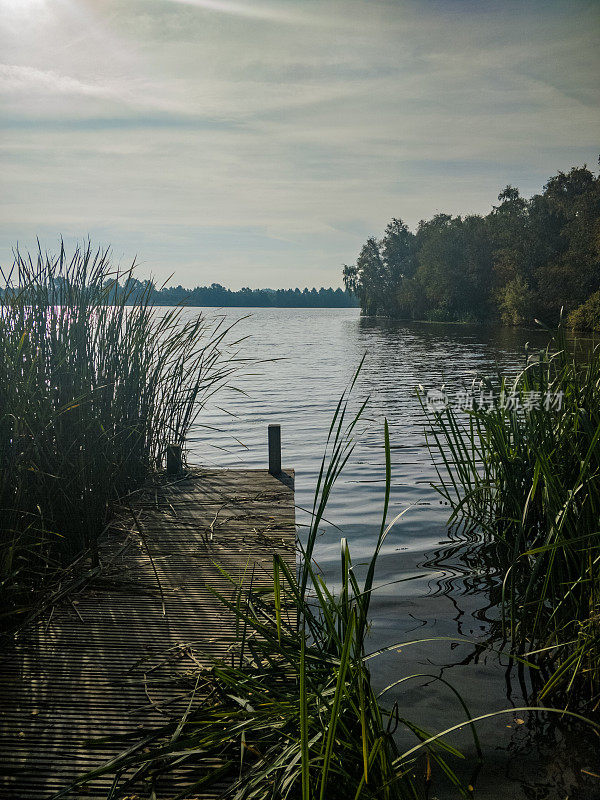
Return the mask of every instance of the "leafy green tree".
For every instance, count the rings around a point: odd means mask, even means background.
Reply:
[[[600,332],[600,290],[592,295],[582,304],[570,313],[567,319],[568,326],[574,329]]]
[[[495,286],[498,290],[517,278],[527,281],[530,274],[531,235],[529,228],[529,211],[528,202],[521,197],[518,189],[509,185],[497,196],[500,204],[494,207],[488,218],[493,250],[493,259]]]
[[[533,322],[532,313],[532,309],[534,305],[534,300],[533,295],[525,279],[521,275],[517,275],[500,288],[497,293],[498,303],[502,321],[506,324],[511,325],[521,325]]]
[[[363,312],[369,315],[384,314],[388,311],[389,274],[380,250],[379,244],[375,238],[371,236],[362,247],[355,265],[351,267],[345,266],[344,271],[344,280],[347,289],[354,292],[359,299]]]
[[[398,317],[402,319],[411,319],[418,320],[424,318],[426,311],[426,306],[423,288],[417,279],[408,277],[410,278],[404,278],[396,293],[396,305]]]
[[[552,316],[556,316],[562,306],[570,310],[582,304],[591,295],[600,289],[600,177],[596,177],[587,167],[574,168],[567,173],[560,172],[549,180],[544,189],[543,199],[556,227],[556,246],[535,272],[545,310]]]
[[[416,264],[414,256],[414,247],[415,237],[401,220],[395,218],[387,225],[383,238],[379,241],[374,237],[370,237],[360,251],[356,264],[351,266],[344,265],[343,274],[346,289],[354,293],[359,299],[363,313],[370,315],[380,314],[392,317],[398,313],[397,301],[398,292],[403,280],[414,275]]]
[[[416,269],[416,265],[414,248],[415,244],[415,237],[401,219],[393,218],[386,228],[383,238],[380,243],[380,252],[387,271],[388,282],[391,288],[399,288],[403,279],[413,277]]]
[[[512,325],[531,324],[536,316],[551,324],[556,324],[563,308],[568,312],[580,307],[600,289],[600,178],[583,165],[550,177],[542,193],[525,200],[515,186],[507,185],[498,196],[499,204],[485,217],[474,215],[464,217],[441,214],[420,222],[415,235],[399,218],[391,219],[380,242],[371,237],[361,250],[355,265],[343,267],[346,289],[359,299],[363,313],[418,319],[455,320],[489,320],[495,318]],[[581,315],[572,318],[584,320]]]

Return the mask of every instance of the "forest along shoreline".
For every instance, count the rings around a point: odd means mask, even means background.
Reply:
[[[388,225],[382,238],[370,237],[363,246],[354,265],[345,265],[343,272],[345,287],[359,298],[362,314],[418,321],[458,322],[493,322],[508,325],[531,326],[536,318],[551,327],[556,326],[564,314],[569,327],[578,330],[600,331],[600,253],[597,245],[600,228],[600,178],[583,165],[550,177],[541,193],[526,200],[517,188],[509,185],[498,196],[499,202],[488,215],[454,216],[442,213],[420,222],[414,234],[401,219],[393,219]]]
[[[209,396],[229,385],[247,364],[234,331],[221,322],[182,315],[180,307],[154,315],[150,290],[130,295],[132,273],[112,271],[107,251],[94,251],[89,244],[75,251],[16,258],[15,282],[4,287],[0,320],[0,346],[5,373],[0,381],[2,470],[0,483],[3,635],[10,642],[24,621],[39,610],[66,569],[76,572],[93,567],[98,541],[120,505],[156,475],[169,444],[184,447],[190,428]],[[380,527],[362,584],[357,580],[347,540],[340,540],[340,591],[330,590],[312,560],[332,489],[354,448],[356,429],[366,406],[353,416],[347,407],[358,373],[333,413],[298,576],[275,556],[272,586],[267,591],[235,583],[221,599],[246,633],[230,660],[188,675],[179,687],[191,697],[187,713],[160,726],[149,739],[123,742],[122,757],[103,766],[122,794],[129,792],[132,769],[145,788],[183,762],[195,765],[220,757],[222,766],[202,777],[202,787],[226,778],[243,799],[292,793],[300,797],[426,797],[443,775],[465,797],[472,791],[457,774],[448,731],[424,731],[411,720],[411,707],[387,706],[384,692],[378,695],[372,687],[366,636],[378,557],[390,529],[391,452],[388,425],[384,423],[385,491]],[[493,402],[473,406],[461,417],[451,405],[429,409],[429,445],[444,461],[439,490],[452,508],[452,520],[484,534],[478,558],[485,568],[504,571],[504,592],[492,598],[501,614],[489,644],[509,650],[517,668],[531,669],[534,690],[520,709],[533,714],[543,701],[545,713],[578,720],[596,736],[599,729],[600,565],[598,521],[600,514],[600,350],[582,357],[571,352],[560,330],[544,352],[532,354],[521,376],[485,386]],[[468,727],[479,755],[478,720],[470,720],[466,696],[454,727]],[[401,752],[393,733],[400,724],[414,734],[415,746]],[[548,394],[562,401],[546,405],[528,401]],[[516,713],[513,706],[497,713]]]

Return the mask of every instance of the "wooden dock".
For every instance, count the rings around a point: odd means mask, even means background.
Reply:
[[[101,574],[20,633],[10,652],[3,652],[0,663],[0,798],[45,800],[82,774],[102,764],[122,750],[123,744],[100,744],[88,741],[162,724],[182,711],[186,703],[174,689],[165,689],[161,676],[176,669],[185,672],[227,656],[236,632],[231,617],[207,587],[232,592],[216,565],[238,578],[253,571],[254,585],[271,581],[273,552],[279,552],[291,566],[295,564],[295,528],[293,475],[289,472],[276,479],[265,470],[193,470],[183,478],[144,496],[135,509],[136,522],[129,530],[119,529],[106,533],[100,547]],[[106,797],[112,780],[100,777],[69,795],[75,798]],[[172,776],[170,785],[161,790],[161,799],[175,796],[186,784],[186,774]]]

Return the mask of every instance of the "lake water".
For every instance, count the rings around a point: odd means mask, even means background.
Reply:
[[[328,430],[337,401],[364,355],[364,366],[353,394],[356,406],[369,395],[368,420],[326,514],[343,532],[331,527],[322,533],[316,557],[326,577],[336,583],[341,535],[348,537],[354,562],[370,556],[380,522],[384,487],[383,419],[388,418],[393,460],[391,516],[410,507],[387,541],[380,559],[376,584],[384,584],[372,601],[372,650],[393,643],[440,636],[459,640],[417,644],[387,655],[373,663],[373,680],[381,687],[414,672],[443,677],[463,695],[473,715],[525,705],[516,675],[509,692],[506,679],[507,658],[488,652],[476,657],[473,642],[484,640],[495,610],[489,609],[484,579],[460,557],[466,546],[446,529],[448,510],[430,484],[437,479],[424,436],[424,417],[414,388],[419,384],[431,389],[445,385],[453,391],[470,386],[472,379],[502,371],[515,372],[524,362],[525,342],[542,346],[547,339],[541,332],[433,324],[404,324],[361,319],[357,309],[201,309],[206,314],[224,314],[229,322],[247,315],[237,326],[237,335],[249,337],[240,347],[244,356],[261,361],[233,381],[244,393],[225,392],[202,415],[192,434],[191,460],[209,465],[260,467],[267,466],[267,424],[278,423],[282,426],[283,465],[296,470],[297,522],[307,524],[301,509],[310,507]],[[479,724],[486,761],[475,780],[477,798],[584,799],[599,796],[600,781],[586,776],[582,769],[600,774],[595,737],[581,726],[567,726],[520,711]],[[453,693],[435,678],[419,678],[388,694],[388,702],[398,701],[400,714],[434,733],[465,719]],[[476,761],[470,737],[462,733],[452,737],[472,766]],[[455,790],[438,782],[432,795],[444,800],[458,796]],[[468,769],[455,764],[463,777],[470,778]],[[407,733],[402,741],[414,742]]]

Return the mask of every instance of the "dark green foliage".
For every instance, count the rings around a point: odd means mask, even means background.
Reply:
[[[341,288],[299,289],[254,289],[246,288],[236,291],[228,289],[214,282],[211,286],[203,286],[185,290],[182,286],[157,288],[150,284],[150,299],[153,304],[159,306],[184,305],[192,307],[275,307],[336,308],[355,307],[359,304],[354,296]],[[135,292],[144,291],[150,282],[135,281]],[[128,291],[131,295],[132,287],[127,287]]]
[[[364,246],[355,265],[343,267],[345,286],[359,298],[363,313],[403,318],[442,321],[487,321],[495,319],[510,325],[531,325],[537,316],[552,325],[558,321],[562,308],[569,312],[579,306],[600,289],[600,179],[584,166],[550,178],[542,193],[526,201],[515,187],[507,186],[499,195],[499,204],[486,216],[454,217],[440,213],[428,221],[421,221],[414,235],[398,220],[391,221],[381,242],[372,237]]]
[[[600,291],[593,294],[581,305],[569,314],[567,321],[569,327],[576,330],[587,331],[600,332]]]
[[[126,289],[114,292],[120,276],[126,286],[137,288],[129,273],[112,273],[107,252],[92,250],[89,244],[68,258],[63,248],[56,257],[38,252],[34,259],[17,254],[13,273],[6,277],[0,313],[0,595],[3,625],[12,625],[27,611],[45,581],[82,551],[92,548],[110,517],[110,502],[139,486],[164,455],[167,443],[182,443],[204,399],[231,375],[236,363],[225,358],[225,327],[211,325],[201,316],[183,318],[179,309],[157,314],[151,307],[147,288],[130,295]]]
[[[380,243],[374,238],[370,238],[360,252],[356,266],[344,266],[343,275],[347,290],[354,293],[359,299],[364,313],[371,315],[392,315],[396,306],[395,294],[404,277],[408,278],[414,274],[415,267],[414,254],[414,237],[403,222],[394,218],[387,227],[383,238]]]

